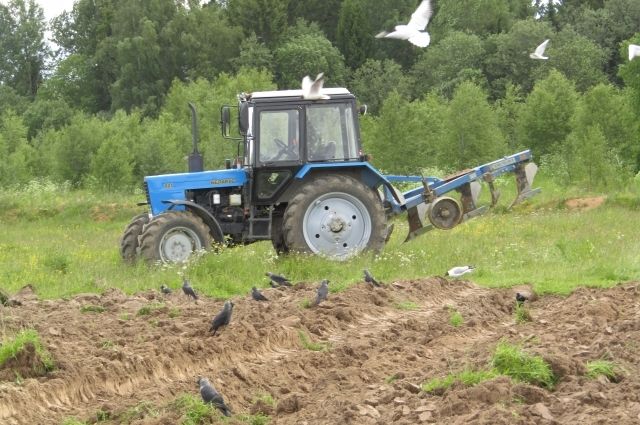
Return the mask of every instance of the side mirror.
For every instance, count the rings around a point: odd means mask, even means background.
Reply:
[[[225,138],[231,137],[230,136],[231,127],[230,120],[231,111],[230,113],[230,107],[225,105],[221,107],[221,122],[220,120],[222,136]]]
[[[247,134],[249,127],[249,108],[247,104],[243,102],[239,106],[238,124],[239,130],[243,136]]]
[[[360,115],[361,115],[365,116],[368,110],[368,106],[365,104],[364,104],[359,107],[359,111]]]

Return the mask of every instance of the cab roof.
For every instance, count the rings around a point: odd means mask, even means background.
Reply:
[[[297,90],[290,90],[268,91],[255,92],[251,93],[247,96],[250,99],[267,99],[280,98],[295,97],[302,98],[303,92],[300,88]],[[322,94],[331,96],[338,95],[352,95],[346,88],[323,88],[321,91]]]

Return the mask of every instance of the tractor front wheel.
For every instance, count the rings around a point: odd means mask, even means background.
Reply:
[[[208,227],[200,217],[188,211],[171,211],[156,216],[145,226],[140,238],[140,255],[150,263],[160,262],[165,263],[177,263],[186,261],[195,252],[201,250],[208,250],[211,246],[213,240]]]
[[[138,238],[142,232],[143,228],[149,221],[149,213],[143,213],[134,217],[127,226],[120,241],[120,254],[123,260],[128,263],[133,263],[137,257],[139,244],[138,243]]]
[[[292,198],[288,205],[283,218],[283,233],[286,246],[293,251],[319,254],[332,259],[343,260],[364,250],[380,251],[384,246],[386,234],[386,219],[383,207],[375,191],[349,176],[328,175],[317,177],[305,184],[297,195]]]

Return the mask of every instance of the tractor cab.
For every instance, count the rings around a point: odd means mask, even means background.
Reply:
[[[312,101],[303,99],[302,90],[268,91],[240,95],[238,109],[238,126],[244,147],[244,156],[235,161],[248,165],[255,174],[253,197],[257,203],[268,204],[279,198],[299,169],[306,164],[315,163],[361,161],[361,154],[355,97],[344,88],[322,90],[330,99]],[[230,119],[229,107],[222,107],[222,122],[223,136],[229,139]]]

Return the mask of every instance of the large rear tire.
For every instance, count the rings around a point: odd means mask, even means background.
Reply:
[[[319,254],[335,260],[344,260],[365,250],[379,251],[384,247],[386,234],[386,217],[382,204],[373,190],[349,176],[327,175],[314,178],[302,187],[300,191],[289,203],[283,218],[283,233],[286,245],[291,251]]]
[[[127,226],[120,241],[120,254],[123,260],[128,263],[133,263],[137,259],[139,246],[138,239],[144,227],[149,221],[149,213],[143,213],[134,217]]]
[[[160,262],[165,263],[178,263],[187,261],[192,254],[197,251],[210,249],[213,239],[207,226],[201,218],[189,211],[169,211],[154,217],[144,228],[139,240],[141,257],[150,263]]]

